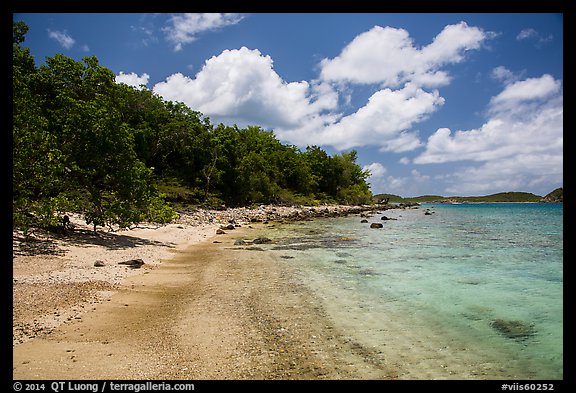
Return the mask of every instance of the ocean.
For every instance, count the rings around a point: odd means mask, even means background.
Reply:
[[[276,253],[279,260],[291,269],[297,278],[316,294],[331,321],[343,335],[375,356],[388,367],[395,368],[399,379],[498,379],[505,378],[550,380],[563,379],[563,204],[507,203],[483,203],[479,204],[424,204],[415,209],[395,209],[377,212],[362,223],[360,215],[274,225],[263,228],[261,234],[274,240],[265,248]],[[382,223],[383,229],[370,228],[370,223]]]

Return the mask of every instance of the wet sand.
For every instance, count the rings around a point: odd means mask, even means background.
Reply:
[[[396,371],[379,361],[363,348],[348,341],[330,323],[314,294],[292,277],[275,254],[261,251],[256,247],[237,247],[232,244],[237,237],[250,238],[249,228],[212,238],[220,243],[206,240],[179,252],[156,269],[126,278],[121,288],[106,301],[101,302],[80,317],[58,327],[50,333],[13,346],[13,379],[376,379],[396,378]]]

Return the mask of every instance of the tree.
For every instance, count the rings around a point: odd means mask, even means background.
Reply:
[[[32,225],[51,227],[58,225],[59,213],[69,207],[68,200],[61,195],[62,185],[61,179],[65,171],[64,161],[55,136],[49,132],[49,123],[36,93],[38,81],[38,73],[28,48],[21,48],[28,28],[23,22],[14,22],[13,27],[13,87],[12,166],[13,226],[26,230]]]
[[[27,51],[20,48],[26,30],[25,25],[19,23],[14,26],[14,51],[13,172],[13,221],[20,226],[34,224],[49,225],[68,209],[74,209],[84,214],[87,223],[99,226],[116,224],[123,227],[146,220],[165,222],[176,215],[165,203],[152,182],[152,170],[139,160],[134,149],[134,132],[124,120],[119,104],[123,97],[121,87],[115,83],[113,73],[105,67],[100,66],[96,57],[87,57],[80,63],[60,54],[47,59],[46,64],[38,69],[32,67]]]

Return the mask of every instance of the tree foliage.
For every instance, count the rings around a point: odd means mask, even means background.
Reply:
[[[117,225],[124,227],[143,221],[168,222],[176,215],[160,191],[165,192],[169,200],[200,204],[248,205],[255,203],[308,203],[319,201],[354,204],[369,203],[372,197],[365,179],[369,176],[356,163],[357,153],[353,151],[331,156],[317,146],[308,147],[303,152],[295,146],[282,144],[273,133],[256,126],[242,128],[220,124],[214,127],[208,118],[178,102],[166,101],[152,91],[115,83],[114,73],[100,65],[96,57],[87,57],[79,62],[60,54],[46,59],[45,64],[37,68],[28,49],[22,46],[28,27],[22,22],[15,22],[13,40],[13,225],[17,227],[40,226],[58,226],[66,212],[75,211],[82,213],[88,223],[98,226]]]

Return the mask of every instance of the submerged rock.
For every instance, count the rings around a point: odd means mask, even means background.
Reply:
[[[501,334],[508,338],[517,339],[524,339],[531,336],[535,335],[535,330],[533,325],[523,321],[519,320],[512,320],[496,319],[491,322],[491,327],[493,328]]]
[[[370,223],[370,228],[383,228],[383,224],[379,223],[372,223],[371,225]]]
[[[235,239],[234,245],[246,245],[246,242],[245,241],[241,239],[237,239],[236,241]]]
[[[273,241],[270,239],[265,237],[261,237],[253,240],[253,244],[259,244],[270,243]]]

